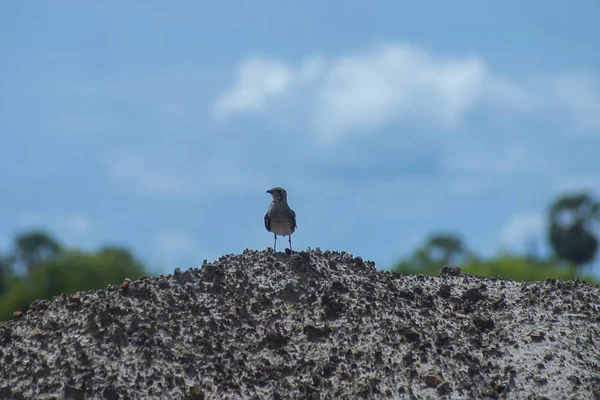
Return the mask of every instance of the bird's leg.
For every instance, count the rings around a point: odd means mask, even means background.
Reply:
[[[278,235],[274,234],[274,254],[276,251],[276,242],[277,236]]]
[[[291,235],[292,234],[288,235],[289,239],[290,251],[292,251],[292,246]]]

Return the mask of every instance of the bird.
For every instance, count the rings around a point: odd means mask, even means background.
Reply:
[[[264,217],[264,224],[267,231],[274,234],[274,250],[276,253],[276,245],[277,235],[289,237],[289,241],[290,251],[292,251],[292,245],[291,236],[296,229],[296,212],[290,208],[287,201],[287,193],[285,189],[281,187],[274,187],[265,192],[272,195],[272,200]]]

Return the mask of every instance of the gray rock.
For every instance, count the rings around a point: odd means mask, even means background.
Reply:
[[[441,396],[457,399],[590,398],[600,394],[600,288],[578,281],[517,282],[449,274],[440,277],[406,276],[374,270],[374,264],[349,254],[317,250],[291,254],[252,251],[221,257],[218,261],[162,277],[145,278],[100,290],[79,293],[33,303],[31,309],[0,325],[0,399],[97,398],[101,399],[302,398],[404,398],[437,399]]]

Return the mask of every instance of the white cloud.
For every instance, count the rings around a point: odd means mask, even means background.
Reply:
[[[237,69],[235,78],[232,86],[219,96],[212,104],[213,115],[218,119],[222,120],[237,114],[256,112],[257,113],[268,113],[277,118],[277,112],[273,112],[273,107],[281,107],[280,99],[286,99],[293,104],[294,100],[289,97],[290,93],[300,94],[303,89],[310,88],[314,91],[314,85],[321,80],[325,69],[325,61],[320,57],[306,57],[297,67],[281,60],[267,57],[253,56],[241,62]],[[298,106],[291,107],[298,111]]]
[[[543,214],[536,212],[522,212],[510,218],[500,231],[499,239],[502,245],[509,248],[526,245],[528,240],[532,238],[539,239],[543,237],[545,229],[545,217]]]
[[[514,92],[519,92],[514,88],[504,88],[505,84],[491,75],[483,59],[472,56],[453,58],[433,54],[417,47],[403,44],[376,47],[368,51],[342,57],[332,64],[324,83],[315,95],[317,100],[316,115],[317,127],[324,133],[335,135],[351,129],[368,129],[399,121],[416,119],[420,121],[450,128],[460,125],[465,115],[485,97],[512,97]]]
[[[318,79],[323,72],[325,67],[325,61],[320,57],[308,57],[299,68],[299,72],[300,82],[306,84],[313,82]]]
[[[293,76],[293,71],[285,63],[275,60],[254,57],[242,62],[238,70],[235,82],[232,88],[220,96],[214,104],[214,110],[217,116],[221,117],[225,117],[231,114],[248,111],[262,111],[266,105],[268,101],[281,95],[289,89]]]
[[[297,114],[287,116],[294,120],[309,121],[309,128],[324,141],[331,142],[348,133],[368,131],[398,122],[409,121],[446,129],[456,128],[464,124],[469,114],[478,108],[487,108],[497,112],[552,115],[557,109],[576,121],[579,128],[597,131],[600,126],[600,86],[597,78],[590,74],[565,74],[536,81],[532,80],[521,81],[495,73],[483,58],[475,55],[452,56],[438,53],[404,42],[374,46],[366,50],[342,55],[327,62],[322,58],[313,56],[307,57],[297,65],[267,57],[252,57],[240,63],[232,86],[216,100],[213,111],[216,118],[226,118],[242,113],[260,112],[277,119],[283,111]]]

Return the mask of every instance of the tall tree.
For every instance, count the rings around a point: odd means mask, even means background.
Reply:
[[[578,267],[593,261],[598,247],[598,242],[595,224],[600,218],[600,204],[587,193],[573,193],[557,198],[550,208],[548,220],[548,234],[550,243],[554,251],[559,258],[572,263]]]
[[[19,235],[15,239],[15,243],[14,256],[16,261],[22,263],[29,271],[37,265],[43,261],[48,260],[59,254],[62,250],[62,246],[49,234],[43,231],[38,230]]]
[[[8,280],[12,272],[12,261],[10,256],[0,254],[0,296],[7,288],[8,284]]]
[[[456,234],[438,233],[429,237],[422,251],[429,261],[437,263],[438,265],[451,264],[458,262],[465,253],[465,247],[460,237]]]
[[[446,233],[434,233],[427,238],[423,246],[416,249],[409,258],[400,261],[395,267],[395,269],[404,273],[419,273],[434,274],[438,273],[441,267],[446,264],[450,265],[461,262],[468,252],[462,240],[458,234]]]

